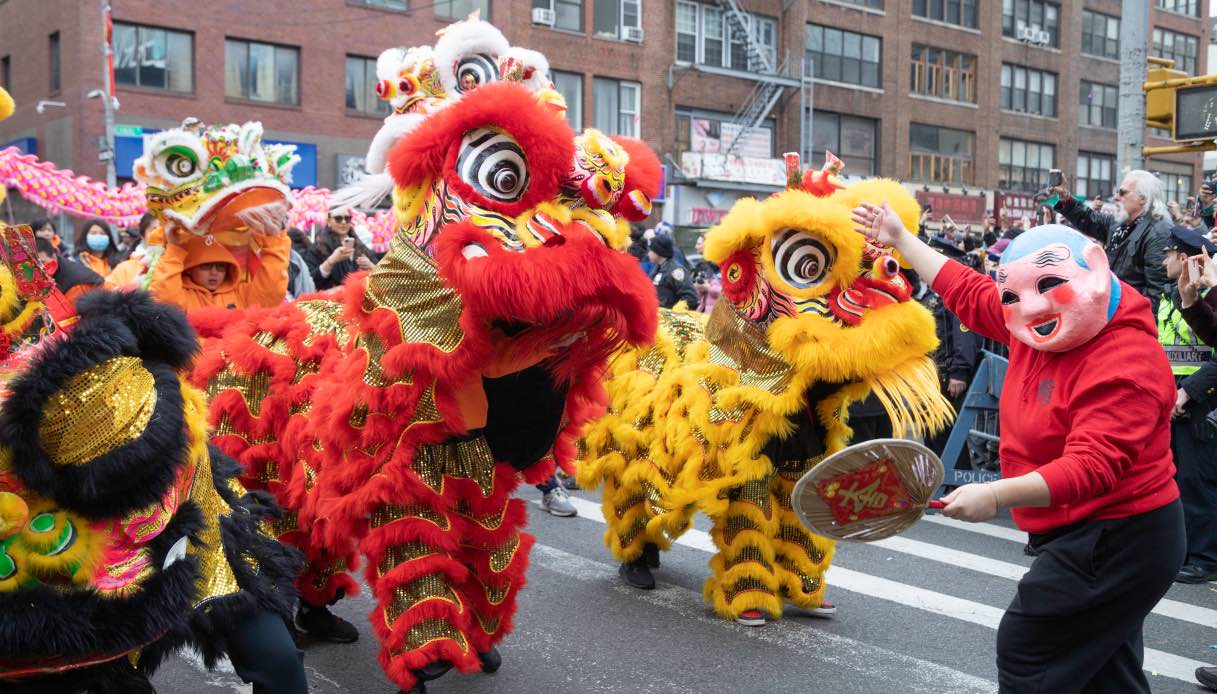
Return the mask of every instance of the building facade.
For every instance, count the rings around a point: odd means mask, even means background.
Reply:
[[[514,43],[544,51],[573,125],[642,137],[661,155],[670,184],[657,214],[681,228],[703,228],[716,222],[737,197],[778,190],[783,178],[775,162],[785,151],[802,151],[806,163],[818,164],[827,150],[844,159],[849,175],[898,177],[961,221],[978,221],[991,207],[1018,208],[1045,182],[1048,168],[1066,170],[1079,194],[1110,196],[1120,175],[1115,170],[1120,0],[717,0],[427,0],[265,0],[257,4],[176,0],[112,0],[117,98],[115,157],[119,180],[127,178],[145,135],[194,116],[209,122],[263,121],[268,140],[296,143],[303,158],[295,184],[337,187],[354,174],[385,112],[373,93],[375,58],[384,47],[432,42],[437,30],[477,9]],[[98,141],[103,132],[102,104],[88,94],[103,87],[101,3],[72,0],[0,0],[0,80],[19,103],[16,116],[0,125],[0,147],[14,145],[90,177],[105,179]],[[1191,74],[1205,74],[1211,33],[1207,0],[1151,0],[1150,54],[1170,57]],[[1203,170],[1199,154],[1152,158],[1146,166],[1162,174],[1172,197],[1182,199],[1196,188]]]

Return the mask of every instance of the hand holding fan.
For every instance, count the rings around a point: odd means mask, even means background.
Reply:
[[[827,457],[804,475],[796,484],[791,495],[793,509],[804,525],[814,532],[834,539],[865,542],[879,540],[902,532],[922,517],[925,508],[943,508],[942,503],[932,499],[933,492],[944,482],[944,468],[938,457],[922,444],[902,439],[877,439],[850,446]]]

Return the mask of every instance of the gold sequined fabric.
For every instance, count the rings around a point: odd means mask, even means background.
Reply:
[[[444,285],[440,279],[433,261],[413,244],[399,236],[394,236],[389,252],[369,275],[362,308],[369,313],[380,307],[393,312],[398,318],[402,342],[428,344],[445,353],[451,353],[462,343],[464,335],[458,324],[464,306],[456,291]]]
[[[307,345],[312,345],[316,335],[334,334],[340,345],[345,345],[349,338],[346,324],[342,318],[343,304],[337,301],[319,300],[296,302],[296,307],[304,314],[305,318],[311,329],[310,334],[302,341]]]
[[[421,446],[417,449],[412,467],[417,475],[430,487],[438,491],[442,490],[444,476],[455,478],[474,480],[478,485],[483,497],[489,496],[493,487],[495,461],[487,441],[482,436],[470,440]]]
[[[112,450],[135,440],[143,433],[152,417],[156,402],[155,378],[136,357],[117,357],[96,365],[72,377],[63,387],[48,398],[39,431],[42,442],[51,462],[57,465],[84,465]]]
[[[739,372],[741,385],[758,387],[775,395],[781,395],[789,385],[793,375],[793,368],[769,347],[767,335],[763,329],[747,319],[729,301],[721,301],[716,303],[706,326],[706,338],[710,344],[709,359],[712,363],[729,367]]]
[[[192,541],[188,552],[199,560],[200,571],[197,583],[198,591],[195,606],[200,606],[211,600],[237,593],[240,589],[223,549],[220,522],[221,517],[231,515],[232,509],[219,494],[213,485],[210,457],[205,447],[200,449],[196,459],[197,465],[190,496],[203,514],[204,523],[198,534],[198,541]]]

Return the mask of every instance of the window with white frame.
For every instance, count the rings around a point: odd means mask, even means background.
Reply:
[[[1199,12],[1200,4],[1199,0],[1156,0],[1156,7],[1169,11],[1194,17],[1199,17]]]
[[[877,88],[881,87],[881,38],[814,24],[808,24],[805,33],[806,59],[812,61],[811,70],[815,78]]]
[[[399,10],[403,11],[409,9],[408,2],[407,0],[363,0],[363,4],[374,7],[386,9]]]
[[[1079,111],[1079,125],[1107,128],[1117,128],[1118,90],[1116,86],[1099,84],[1082,80],[1080,84]]]
[[[225,95],[229,97],[293,105],[300,104],[299,76],[300,72],[300,53],[299,48],[227,38],[225,42]]]
[[[593,127],[609,135],[619,135],[640,138],[640,116],[641,84],[609,78],[595,77],[593,81]]]
[[[771,72],[776,68],[777,22],[774,18],[745,13],[743,17],[744,33],[736,27],[724,11],[714,5],[682,0],[676,4],[676,61],[684,63],[693,63],[744,71],[761,72],[766,61]],[[750,36],[762,59],[750,58],[745,36]]]
[[[1083,22],[1081,52],[1087,54],[1119,60],[1119,41],[1120,19],[1088,10],[1083,10]]]
[[[626,40],[628,29],[641,30],[641,0],[596,0],[593,5],[593,35],[598,38]]]
[[[1036,70],[1015,65],[1003,64],[1001,74],[1000,107],[1004,110],[1040,115],[1048,117],[1057,117],[1057,104],[1056,93],[1057,77],[1054,73]]]
[[[1003,36],[1020,39],[1020,29],[1027,28],[1048,33],[1048,46],[1059,47],[1059,32],[1060,10],[1058,4],[1039,0],[1003,0]]]
[[[583,0],[532,0],[531,8],[536,9],[548,9],[554,12],[555,18],[554,27],[571,31],[584,32],[583,15]]]
[[[1055,157],[1055,145],[1033,142],[1009,138],[1001,138],[999,142],[999,188],[1012,191],[1036,192],[1046,186],[1048,171],[1054,167]]]
[[[484,21],[491,21],[491,0],[436,0],[434,7],[434,13],[437,18],[456,20],[463,20],[475,11],[480,12],[480,18]]]
[[[1190,75],[1195,74],[1199,41],[1197,37],[1162,29],[1154,28],[1152,34],[1152,45],[1151,54],[1157,57],[1175,60],[1175,68],[1186,72]]]
[[[116,84],[183,92],[193,92],[193,34],[187,32],[134,24],[115,22],[113,28],[114,76]]]
[[[345,106],[347,110],[370,115],[387,115],[390,111],[388,102],[379,98],[374,90],[377,83],[376,58],[346,55],[346,87]]]
[[[1158,160],[1151,160],[1146,162],[1146,169],[1157,175],[1164,187],[1166,202],[1174,201],[1184,205],[1188,196],[1194,195],[1196,191],[1192,188],[1193,174],[1193,168],[1189,164]]]
[[[578,132],[583,130],[583,78],[582,74],[550,70],[550,77],[557,92],[561,94],[566,104],[565,117],[572,128]]]
[[[1113,194],[1115,186],[1114,175],[1116,168],[1114,156],[1103,154],[1084,152],[1079,152],[1076,170],[1076,178],[1072,186],[1074,192],[1083,197],[1089,199],[1096,196],[1109,197]]]

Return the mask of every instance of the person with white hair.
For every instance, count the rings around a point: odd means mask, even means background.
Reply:
[[[1115,214],[1105,214],[1077,201],[1067,190],[1065,179],[1050,191],[1059,197],[1055,208],[1073,227],[1103,244],[1112,270],[1116,276],[1148,298],[1155,313],[1164,288],[1168,281],[1163,264],[1173,222],[1165,201],[1164,186],[1154,173],[1143,170],[1134,170],[1127,173],[1115,195],[1118,206]]]

